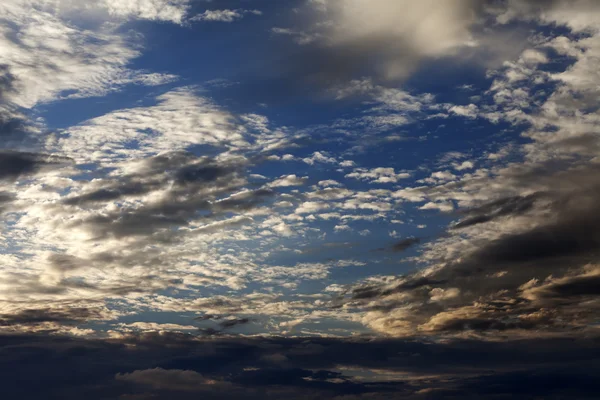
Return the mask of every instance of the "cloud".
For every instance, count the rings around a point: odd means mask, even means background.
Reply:
[[[450,212],[454,210],[454,206],[452,203],[446,202],[429,202],[418,208],[421,210],[438,210],[444,212]]]
[[[470,229],[467,242],[455,242],[453,238],[442,239],[428,251],[441,264],[431,266],[429,270],[399,277],[394,281],[373,287],[356,288],[355,298],[369,298],[365,320],[375,328],[394,335],[409,335],[417,332],[434,334],[439,332],[452,333],[472,332],[483,335],[499,331],[515,334],[543,329],[547,332],[577,331],[589,325],[596,306],[590,299],[598,295],[592,288],[596,279],[595,268],[589,267],[576,275],[569,271],[575,268],[581,268],[596,258],[597,236],[595,227],[597,218],[595,207],[596,190],[566,194],[567,198],[555,199],[549,203],[540,196],[510,198],[482,207],[481,211],[488,210],[493,214],[483,214],[464,221],[462,229]],[[491,226],[508,230],[497,236],[487,237]],[[457,291],[461,296],[439,297],[450,290]],[[530,220],[527,224],[513,226],[518,218]],[[445,303],[443,308],[430,306],[432,301]],[[537,283],[538,277],[547,279],[546,283]],[[378,307],[384,307],[390,312],[382,313]],[[542,212],[547,207],[552,216]],[[443,251],[435,256],[433,249]],[[572,313],[573,307],[578,307],[578,313]],[[441,246],[447,246],[444,253]]]
[[[54,9],[45,2],[35,0],[28,6],[17,1],[9,0],[1,5],[3,13],[12,22],[3,28],[1,44],[4,49],[3,63],[12,76],[12,91],[5,95],[5,100],[25,108],[32,108],[38,104],[65,98],[77,98],[103,95],[129,84],[157,85],[176,79],[173,75],[131,70],[126,66],[141,53],[135,44],[135,38],[121,34],[106,25],[95,30],[80,27],[64,16],[72,10],[79,9],[75,2],[58,1]],[[142,17],[151,17],[145,12],[151,9],[157,14],[153,16],[159,18],[161,12],[170,13],[177,6],[167,7],[169,3],[163,2],[164,7],[157,1],[140,1],[108,2],[109,9],[118,12],[128,10]],[[70,20],[78,22],[75,17]]]
[[[167,21],[178,24],[182,24],[185,20],[189,9],[190,0],[127,0],[123,1],[115,0],[103,0],[99,5],[106,8],[111,16],[122,18],[131,18],[152,20]]]
[[[306,177],[298,177],[294,174],[291,175],[283,176],[268,184],[269,187],[281,187],[300,186],[305,184],[308,178]]]
[[[99,320],[107,318],[106,310],[99,308],[76,308],[52,309],[48,308],[46,309],[26,309],[16,314],[8,314],[0,316],[0,326],[4,327],[17,325],[20,326],[37,325],[47,323],[51,323],[61,325],[67,325],[84,322],[91,320]]]
[[[243,18],[247,14],[262,15],[262,12],[258,10],[254,10],[238,9],[233,10],[227,9],[221,10],[207,10],[203,13],[195,16],[190,19],[190,21],[228,22],[232,22]]]
[[[47,170],[70,164],[71,160],[67,158],[63,157],[49,155],[30,153],[11,151],[2,151],[0,154],[0,180],[12,180],[17,179],[22,176],[30,175],[45,169]]]
[[[388,86],[393,82],[406,80],[419,70],[420,66],[443,60],[452,64],[459,64],[466,60],[482,69],[497,68],[523,51],[527,36],[515,29],[508,29],[507,24],[512,21],[526,21],[544,25],[551,24],[565,25],[579,33],[599,27],[594,18],[599,13],[597,5],[587,0],[561,0],[541,2],[536,0],[492,1],[452,0],[439,7],[434,0],[422,2],[417,7],[408,0],[327,0],[306,2],[304,7],[296,8],[296,23],[273,27],[272,33],[292,38],[300,48],[291,63],[283,67],[288,75],[293,75],[303,82],[308,82],[327,89],[361,79],[367,76]],[[452,105],[452,113],[471,118],[477,117],[477,105]],[[523,62],[545,62],[541,55],[530,50],[524,55]]]
[[[537,193],[527,196],[518,196],[500,199],[480,206],[464,212],[468,216],[455,224],[453,228],[457,229],[491,221],[494,219],[511,215],[519,215],[529,210],[534,207],[536,201],[543,197],[543,193]]]
[[[514,341],[504,343],[461,340],[438,343],[417,341],[313,338],[270,339],[262,338],[215,338],[200,340],[189,335],[174,333],[145,332],[136,334],[117,335],[110,340],[85,340],[61,337],[21,336],[4,336],[0,349],[10,361],[2,364],[5,395],[27,399],[56,395],[67,400],[85,397],[93,400],[107,397],[120,398],[188,399],[200,396],[210,399],[242,398],[247,399],[279,399],[282,395],[293,400],[329,396],[361,400],[367,399],[440,398],[450,395],[463,397],[474,393],[493,399],[500,399],[507,395],[548,396],[558,393],[567,397],[590,399],[597,393],[596,367],[598,352],[593,340],[576,341],[555,339]],[[28,386],[15,378],[29,372]],[[562,363],[563,367],[557,369],[556,362]],[[83,362],[88,368],[79,368]]]
[[[102,162],[117,161],[129,158],[156,155],[162,152],[185,150],[189,146],[202,144],[220,146],[248,147],[242,127],[237,124],[233,115],[219,108],[207,99],[197,96],[193,88],[184,87],[163,94],[157,97],[157,104],[153,106],[118,110],[90,120],[64,131],[58,138],[55,147],[74,157],[81,162]]]
[[[456,169],[458,171],[468,170],[469,169],[473,169],[474,167],[474,166],[473,162],[469,161],[465,161],[461,163],[454,163],[452,164],[455,170]]]
[[[295,213],[298,214],[308,214],[325,209],[327,209],[331,207],[327,204],[322,202],[316,202],[308,201],[303,203],[296,209]]]
[[[306,157],[302,159],[306,164],[313,165],[316,163],[328,163],[333,164],[337,163],[337,160],[326,153],[324,152],[317,151],[312,154],[311,157]]]
[[[144,370],[138,370],[125,374],[117,374],[115,379],[122,381],[126,381],[160,390],[187,391],[195,392],[199,390],[205,385],[215,385],[219,382],[205,378],[200,374],[194,371],[178,370],[167,370],[159,368]]]
[[[400,252],[404,251],[413,246],[419,244],[421,240],[418,238],[408,238],[400,241],[396,243],[391,247],[392,251],[396,252]]]
[[[361,69],[359,57],[369,54],[369,58],[377,60],[376,73],[387,79],[405,78],[413,72],[422,59],[433,57],[441,57],[454,54],[462,47],[470,45],[473,41],[469,28],[478,21],[470,0],[457,0],[446,3],[441,7],[434,6],[433,2],[426,2],[416,6],[403,1],[379,0],[372,2],[361,0],[342,1],[331,0],[322,2],[309,2],[315,10],[317,22],[314,27],[307,28],[308,32],[302,35],[311,36],[324,47],[319,56],[320,74],[334,74],[335,67],[343,68],[337,74],[352,73],[351,68]]]
[[[403,172],[397,173],[395,172],[394,168],[389,168],[379,167],[374,169],[357,168],[351,173],[345,175],[344,177],[370,181],[368,182],[373,183],[378,183],[383,184],[390,183],[394,183],[401,179],[406,179],[410,177],[410,173]]]

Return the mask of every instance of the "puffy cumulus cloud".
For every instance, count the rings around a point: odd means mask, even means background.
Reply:
[[[342,185],[338,182],[334,180],[324,180],[318,182],[318,185],[323,187],[340,186]]]
[[[296,214],[308,214],[316,212],[321,210],[330,208],[329,204],[322,202],[308,201],[303,203],[295,210]]]
[[[372,183],[378,183],[382,184],[391,183],[395,183],[401,179],[408,179],[412,174],[405,172],[396,173],[394,168],[389,168],[379,167],[374,169],[357,168],[352,172],[346,175],[347,178],[352,178],[362,180],[366,180]]]
[[[269,187],[283,187],[296,186],[300,186],[305,184],[308,178],[306,177],[298,177],[294,174],[290,174],[292,175],[283,176],[268,184]]]
[[[429,202],[418,208],[421,210],[438,210],[444,212],[454,211],[454,206],[452,203],[448,202]]]
[[[461,171],[471,169],[475,168],[474,167],[474,163],[471,161],[464,161],[461,163],[453,163],[452,165],[456,170]]]
[[[302,159],[306,164],[313,165],[316,163],[326,163],[333,164],[337,163],[337,160],[333,157],[332,157],[328,154],[326,152],[316,151],[310,157],[306,157]]]

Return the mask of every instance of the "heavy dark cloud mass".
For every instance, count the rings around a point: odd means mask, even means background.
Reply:
[[[77,399],[83,396],[90,399],[129,398],[189,399],[200,397],[214,399],[238,398],[251,399],[315,399],[324,398],[347,399],[426,399],[459,398],[478,396],[494,399],[510,395],[514,398],[593,398],[598,388],[598,343],[593,340],[528,340],[500,343],[465,340],[439,344],[413,341],[358,339],[347,340],[310,338],[289,339],[271,338],[202,340],[183,334],[147,333],[104,341],[42,336],[2,336],[0,349],[3,390],[5,396],[27,400],[42,397],[49,399]]]

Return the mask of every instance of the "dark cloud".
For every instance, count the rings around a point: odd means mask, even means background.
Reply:
[[[213,182],[219,178],[229,175],[235,171],[230,167],[226,167],[215,165],[189,165],[182,168],[176,172],[175,177],[177,183],[182,185],[200,182]]]
[[[402,252],[406,250],[415,245],[419,244],[422,240],[418,238],[408,238],[399,241],[392,245],[391,250],[394,252]]]
[[[206,157],[197,157],[190,153],[184,152],[174,152],[172,153],[155,156],[143,161],[140,171],[129,174],[123,174],[113,179],[107,179],[103,187],[75,196],[67,198],[64,203],[68,205],[76,205],[83,206],[89,203],[107,202],[122,199],[129,196],[138,196],[169,187],[173,182],[177,186],[171,190],[175,196],[188,195],[203,189],[225,187],[227,190],[229,182],[239,176],[243,166],[238,164],[227,164],[221,165],[216,161]]]
[[[69,158],[42,154],[23,152],[11,151],[0,151],[0,180],[15,180],[22,176],[30,175],[44,169],[55,168],[72,162]]]
[[[219,321],[216,327],[199,328],[199,330],[202,335],[207,336],[214,336],[223,335],[227,330],[253,322],[253,319],[243,317],[243,318],[231,316],[227,317],[222,315],[215,315],[207,314],[194,319],[198,321]],[[236,305],[222,301],[215,301],[212,306],[223,305],[234,306]]]
[[[120,199],[127,196],[142,195],[152,191],[156,186],[148,182],[144,183],[138,182],[119,182],[112,187],[101,189],[81,195],[68,198],[64,201],[64,204],[69,205],[84,205],[88,203],[101,202],[107,202]]]
[[[47,322],[56,323],[63,325],[67,325],[76,323],[85,322],[91,319],[100,319],[103,315],[102,310],[90,308],[74,307],[76,308],[54,309],[49,308],[41,309],[28,309],[15,314],[0,315],[0,326],[11,326],[16,325],[21,326],[34,325]]]
[[[15,77],[10,71],[10,67],[4,64],[0,64],[0,100],[5,101],[7,94],[12,92],[15,90],[14,85]]]
[[[248,318],[231,318],[220,322],[219,325],[222,329],[229,329],[238,326],[247,324],[251,322],[252,320]]]
[[[73,399],[142,398],[151,394],[160,399],[191,399],[199,397],[209,399],[320,399],[324,398],[365,399],[468,398],[475,396],[496,399],[518,396],[522,398],[594,398],[598,389],[598,362],[600,355],[596,340],[543,339],[505,342],[449,341],[442,343],[397,340],[302,338],[237,338],[225,337],[204,339],[182,334],[148,332],[111,340],[86,340],[56,336],[0,336],[0,376],[4,397],[24,399]]]
[[[536,200],[543,195],[539,193],[526,196],[516,196],[497,200],[464,212],[468,216],[455,224],[452,228],[458,229],[488,222],[501,217],[512,215],[519,215],[532,209]]]
[[[408,0],[378,0],[371,3],[356,2],[348,6],[344,1],[330,0],[326,2],[307,2],[308,6],[294,8],[295,20],[281,27],[279,20],[273,30],[275,54],[268,57],[269,66],[263,66],[256,75],[269,74],[256,85],[269,87],[268,93],[277,98],[267,99],[274,101],[285,97],[283,92],[307,95],[317,89],[328,91],[346,87],[350,82],[368,77],[374,82],[386,86],[395,86],[419,73],[419,69],[428,70],[433,62],[442,59],[446,67],[444,72],[465,68],[467,59],[471,68],[499,67],[504,60],[517,58],[524,47],[527,33],[515,34],[515,27],[506,30],[504,25],[495,23],[495,17],[509,10],[516,10],[515,19],[535,20],[546,11],[565,4],[559,0],[543,2],[534,0],[498,1],[457,0],[440,6],[434,14],[426,2],[413,7]],[[478,36],[478,46],[467,45],[472,36]],[[368,94],[358,90],[351,94],[360,97]],[[441,74],[436,64],[436,74]],[[593,4],[588,9],[596,9]]]
[[[4,64],[0,64],[0,137],[2,140],[1,147],[6,148],[10,148],[14,146],[19,145],[31,139],[29,130],[31,123],[26,116],[21,113],[18,107],[11,102],[10,95],[17,93],[15,85],[17,78],[11,72],[10,67]]]
[[[64,204],[82,207],[92,207],[99,203],[118,200],[147,194],[157,190],[164,191],[159,201],[131,207],[123,206],[117,211],[89,217],[75,223],[79,226],[83,225],[94,233],[98,239],[111,236],[118,237],[136,236],[150,238],[163,244],[177,239],[178,233],[170,228],[184,227],[193,221],[213,222],[232,212],[244,212],[260,206],[275,194],[272,190],[264,189],[244,190],[246,183],[245,173],[246,161],[238,162],[222,162],[206,157],[198,157],[186,152],[175,152],[168,154],[152,157],[144,161],[135,173],[127,174],[100,183],[101,187],[64,200]]]
[[[545,297],[551,297],[561,299],[579,296],[600,296],[600,275],[596,275],[594,276],[582,276],[576,277],[548,286],[542,295]]]

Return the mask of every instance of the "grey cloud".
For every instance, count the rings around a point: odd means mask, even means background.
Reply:
[[[391,250],[395,252],[402,252],[406,250],[415,245],[419,244],[422,240],[418,238],[408,238],[399,241],[392,245]]]
[[[10,71],[9,65],[0,64],[0,100],[5,101],[7,94],[14,91],[15,87],[14,83],[16,78]]]
[[[149,182],[142,183],[140,182],[120,182],[110,187],[104,188],[81,195],[70,197],[64,200],[64,204],[69,205],[83,205],[88,203],[101,202],[106,202],[121,199],[127,196],[142,195],[147,193],[158,187]]]
[[[418,67],[432,60],[446,59],[449,64],[455,61],[457,54],[482,68],[501,65],[504,60],[515,58],[522,50],[522,43],[527,39],[524,31],[520,38],[514,38],[514,28],[508,35],[503,25],[496,21],[502,15],[516,18],[540,21],[545,12],[566,6],[564,1],[542,2],[534,0],[510,1],[451,0],[440,5],[437,1],[424,1],[415,6],[410,0],[382,0],[362,1],[326,0],[308,2],[308,7],[295,9],[299,22],[293,27],[276,27],[271,31],[287,40],[295,40],[298,45],[291,54],[288,49],[280,74],[304,85],[310,84],[329,89],[368,76],[383,84],[405,80],[418,71]],[[477,46],[472,45],[477,39]]]
[[[548,286],[542,293],[542,297],[551,297],[560,299],[578,296],[600,296],[600,276],[592,276],[588,277],[576,277],[562,282],[558,282]]]
[[[100,309],[73,307],[75,308],[57,309],[48,308],[42,309],[27,309],[15,314],[10,314],[0,315],[0,326],[11,326],[15,325],[22,326],[32,325],[49,322],[63,325],[85,322],[91,319],[103,319],[105,313]]]
[[[222,329],[229,329],[240,325],[244,325],[250,323],[252,320],[248,318],[230,318],[220,322],[219,325]]]
[[[593,299],[600,296],[600,266],[594,265],[588,265],[576,273],[572,273],[562,277],[549,277],[546,281],[540,282],[533,280],[521,287],[523,297],[547,307],[554,307],[562,305],[585,304],[587,300],[593,300],[588,304],[589,311],[595,312],[597,307]],[[585,306],[579,309],[585,312]]]
[[[485,335],[494,332],[544,332],[557,334],[561,332],[583,332],[594,321],[599,293],[596,289],[597,275],[590,273],[572,274],[588,264],[592,266],[600,262],[600,217],[597,166],[580,163],[567,170],[524,169],[517,174],[511,175],[512,183],[525,187],[546,185],[557,190],[538,191],[530,195],[503,198],[466,211],[468,217],[457,225],[450,226],[449,235],[455,237],[465,230],[471,232],[466,237],[473,245],[450,258],[438,259],[442,265],[396,278],[383,283],[358,285],[350,291],[347,301],[351,304],[363,304],[367,313],[365,321],[376,329],[395,335],[428,334],[459,334],[466,331]],[[493,224],[510,227],[515,218],[526,218],[520,229],[509,229],[503,234],[491,239],[486,238],[486,229],[496,229]],[[410,316],[400,313],[405,307],[410,307]]]
[[[596,339],[548,339],[501,342],[485,342],[473,340],[452,340],[441,343],[363,338],[343,339],[310,338],[243,338],[225,337],[202,339],[186,334],[147,332],[110,340],[86,340],[56,336],[0,336],[0,346],[3,393],[9,398],[29,399],[48,398],[74,399],[139,398],[152,394],[153,398],[185,400],[201,397],[208,399],[305,399],[339,398],[356,400],[377,399],[466,398],[470,396],[500,399],[510,395],[525,399],[538,397],[594,399],[599,389],[597,380],[599,352]],[[21,378],[26,373],[27,385]]]
[[[153,157],[143,162],[139,171],[114,178],[109,178],[103,187],[64,199],[65,205],[88,207],[98,203],[143,195],[158,190],[165,191],[160,200],[133,207],[122,206],[118,211],[88,217],[73,224],[88,229],[100,238],[113,235],[117,237],[136,236],[144,236],[159,241],[176,239],[177,233],[173,232],[164,237],[159,233],[170,227],[184,227],[189,225],[191,221],[202,221],[210,223],[230,212],[245,212],[261,205],[276,193],[269,189],[241,190],[246,183],[244,170],[246,165],[242,163],[221,162],[205,157],[197,158],[188,153],[180,152]],[[251,221],[247,219],[238,223]]]
[[[0,151],[0,180],[15,180],[22,176],[33,174],[44,169],[56,168],[67,164],[72,161],[68,158],[50,155],[12,151]]]
[[[188,191],[192,193],[203,188],[225,186],[240,173],[242,165],[220,165],[215,161],[205,157],[198,158],[187,152],[174,152],[167,154],[155,156],[144,161],[140,171],[134,173],[121,175],[117,178],[109,179],[104,187],[79,195],[65,199],[64,203],[68,205],[83,205],[96,202],[104,202],[121,199],[125,197],[143,195],[156,190],[167,188],[172,181],[178,186],[172,190],[176,195],[184,194]]]
[[[468,216],[452,226],[454,229],[458,229],[492,221],[497,218],[512,215],[516,215],[521,214],[529,210],[533,207],[536,200],[542,196],[541,192],[526,196],[518,196],[510,197],[494,201],[470,210],[463,212]]]

